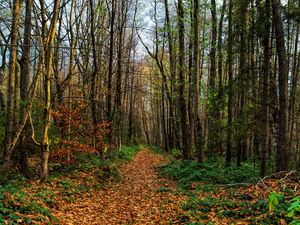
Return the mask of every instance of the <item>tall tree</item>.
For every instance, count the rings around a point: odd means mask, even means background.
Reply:
[[[270,20],[270,0],[266,0],[265,5],[263,8],[264,22],[264,35],[263,37],[264,55],[263,71],[262,78],[262,83],[261,88],[262,86],[261,109],[261,116],[260,114],[261,122],[261,128],[262,126],[261,135],[261,148],[260,152],[261,158],[260,170],[260,174],[262,177],[266,175],[267,171],[267,163],[268,141],[269,119],[269,112],[268,108],[269,100],[268,91],[269,87],[268,83],[269,81],[270,65],[270,29],[271,25]]]
[[[199,28],[200,24],[199,17],[200,12],[199,7],[199,2],[198,0],[194,0],[194,11],[193,16],[194,21],[193,25],[194,25],[193,29],[194,41],[193,65],[194,66],[193,71],[193,94],[194,114],[193,112],[194,122],[195,126],[194,127],[195,142],[196,150],[198,154],[198,160],[201,164],[204,160],[204,152],[202,148],[202,128],[200,119],[199,114],[199,84],[200,72],[199,68],[200,62],[199,54],[200,56],[199,47]]]
[[[17,51],[18,37],[18,33],[21,11],[21,0],[16,0],[13,4],[13,18],[10,37],[11,41],[10,56],[9,66],[8,85],[7,111],[7,115],[5,131],[5,137],[3,153],[4,163],[4,167],[9,167],[11,162],[12,149],[10,146],[12,142],[14,129],[14,108],[13,108],[15,97],[15,81],[17,62]]]
[[[187,117],[185,93],[185,39],[185,35],[184,14],[184,9],[182,0],[178,0],[178,29],[179,51],[178,71],[179,81],[179,100],[180,108],[181,130],[182,134],[181,138],[182,142],[182,147],[183,155],[184,159],[190,159],[191,157],[190,139],[187,121]]]
[[[289,169],[288,168],[289,151],[288,136],[288,129],[289,125],[288,120],[288,65],[287,58],[284,35],[285,35],[283,27],[283,23],[281,17],[280,0],[272,0],[273,22],[274,27],[275,27],[276,47],[278,58],[279,74],[278,78],[279,80],[278,85],[279,83],[279,131],[278,129],[279,136],[278,145],[276,151],[276,171],[281,171]]]
[[[49,32],[47,37],[46,42],[43,47],[45,48],[46,55],[45,60],[46,66],[45,64],[44,79],[44,91],[45,95],[44,100],[43,125],[42,134],[41,151],[40,174],[40,181],[43,182],[47,180],[48,176],[48,163],[50,151],[49,146],[49,130],[50,126],[51,108],[51,72],[53,57],[53,47],[56,30],[56,25],[58,20],[59,10],[59,6],[60,0],[55,0],[54,3],[53,15],[51,20]],[[40,0],[40,4],[44,7],[44,1]],[[43,15],[45,15],[45,11],[42,11]],[[44,19],[43,23],[47,22]],[[45,23],[44,28],[45,30]]]
[[[232,130],[233,132],[232,125],[232,114],[233,94],[233,29],[232,18],[233,12],[232,14],[233,5],[232,0],[229,0],[228,25],[228,41],[227,52],[228,76],[228,101],[227,108],[228,106],[227,119],[227,138],[226,159],[226,166],[228,166],[231,164],[232,150]]]
[[[26,3],[25,17],[24,38],[23,44],[24,44],[21,61],[20,62],[21,69],[20,80],[20,88],[21,106],[20,104],[21,112],[21,120],[25,117],[26,111],[25,105],[24,102],[28,101],[29,95],[28,95],[30,76],[30,70],[31,58],[30,53],[31,43],[32,15],[31,17],[32,12],[33,0],[27,0]],[[24,136],[20,139],[21,143],[20,145],[21,153],[21,164],[23,173],[27,176],[30,176],[30,174],[28,166],[28,161],[27,152],[28,146],[27,144],[28,140],[26,140],[26,131],[22,133]]]
[[[218,103],[216,97],[216,90],[215,85],[217,72],[216,69],[216,52],[217,30],[217,19],[216,4],[215,0],[211,0],[211,6],[210,4],[212,18],[211,25],[211,33],[210,66],[210,71],[208,85],[208,96],[211,100],[209,102],[207,107],[208,109],[208,140],[207,144],[209,152],[211,152],[215,153],[217,145],[218,145],[217,141],[218,137],[217,130],[217,105]]]
[[[240,18],[245,17],[246,17],[246,21],[244,21],[240,20],[238,24],[240,33],[239,48],[239,84],[239,107],[238,112],[237,119],[241,127],[245,127],[245,117],[244,113],[245,99],[245,91],[247,87],[246,85],[248,81],[247,62],[247,48],[246,37],[247,31],[246,27],[247,23],[248,3],[248,1],[242,1],[238,4],[240,4],[239,8],[239,12]],[[238,134],[237,147],[237,166],[241,166],[242,156],[243,158],[243,153],[245,150],[245,142],[246,134],[245,129],[240,129],[241,131],[239,135]]]

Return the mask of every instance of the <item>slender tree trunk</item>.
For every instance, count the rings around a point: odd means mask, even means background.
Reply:
[[[108,121],[112,120],[112,108],[111,104],[112,92],[112,84],[113,68],[113,64],[114,46],[114,41],[115,36],[114,34],[115,12],[115,0],[112,0],[111,5],[111,14],[110,23],[110,34],[109,53],[109,65],[108,72],[107,91],[108,91],[107,95],[107,99],[106,103],[107,107],[107,119]]]
[[[4,80],[4,78],[6,74],[5,70],[6,66],[6,57],[7,47],[4,47],[2,50],[2,56],[1,54],[2,59],[2,63],[0,67],[0,107],[1,111],[4,111],[6,107],[4,94],[3,93],[2,87]],[[2,45],[2,42],[1,43]]]
[[[286,50],[284,36],[283,24],[281,19],[280,0],[272,0],[273,18],[273,23],[275,28],[276,46],[278,56],[279,70],[279,131],[278,129],[279,137],[279,144],[276,150],[276,171],[280,171],[287,170],[288,168],[289,151],[288,146],[289,146],[288,141],[288,125],[289,127],[288,118],[288,66]]]
[[[119,24],[118,45],[118,58],[117,63],[116,84],[116,91],[115,98],[114,113],[115,121],[114,119],[115,126],[114,128],[116,132],[115,131],[116,144],[117,148],[121,148],[121,130],[120,126],[121,122],[121,101],[122,93],[121,89],[122,83],[122,66],[123,48],[122,50],[123,44],[124,28],[126,21],[126,9],[124,0],[120,0],[119,3],[120,4],[118,8],[119,8],[118,19],[119,17]]]
[[[96,47],[96,39],[95,34],[96,36],[95,29],[95,18],[94,5],[93,0],[91,0],[89,1],[90,5],[90,11],[91,9],[90,16],[90,20],[92,44],[93,64],[93,69],[91,81],[90,94],[91,107],[93,126],[94,124],[94,129],[96,129],[97,121],[96,102],[96,80],[98,69],[98,65]]]
[[[168,0],[164,0],[165,12],[167,31],[168,44],[169,56],[170,76],[170,92],[171,100],[169,106],[169,123],[170,129],[169,127],[170,132],[169,137],[169,146],[171,149],[175,147],[174,138],[175,140],[178,135],[178,133],[176,129],[175,112],[174,107],[174,102],[176,102],[176,98],[173,96],[173,92],[175,88],[176,72],[175,59],[175,55],[174,48],[173,46],[174,42],[171,30],[171,25],[169,11]]]
[[[217,113],[217,117],[219,129],[217,130],[218,134],[217,136],[216,145],[218,146],[220,155],[224,154],[223,153],[223,149],[222,138],[223,128],[221,124],[222,118],[223,117],[222,113],[224,106],[224,101],[223,92],[224,94],[223,87],[223,51],[222,49],[223,43],[222,39],[223,35],[223,23],[226,6],[226,0],[223,0],[223,2],[220,19],[219,21],[218,34],[218,41],[217,45],[218,51],[218,94],[219,104]]]
[[[228,17],[229,22],[228,23],[228,50],[227,48],[228,60],[228,105],[227,132],[227,139],[226,160],[226,166],[230,166],[231,162],[232,146],[232,130],[233,132],[232,125],[232,114],[233,94],[233,89],[232,85],[233,81],[233,48],[232,19],[232,11],[233,5],[232,0],[229,0],[229,13]]]
[[[263,38],[264,54],[264,61],[263,68],[262,83],[261,88],[262,86],[261,109],[261,136],[260,165],[260,176],[263,177],[267,174],[267,163],[268,141],[269,119],[269,112],[268,108],[269,100],[269,91],[268,93],[269,86],[268,81],[269,83],[270,57],[270,25],[271,27],[270,20],[270,0],[266,0],[263,12],[264,18],[264,34]]]
[[[15,96],[15,77],[17,62],[17,53],[18,33],[19,23],[21,11],[21,0],[16,0],[13,4],[13,17],[11,33],[11,40],[10,59],[9,66],[8,87],[7,110],[7,115],[5,131],[5,139],[3,152],[4,162],[4,167],[9,167],[11,160],[12,150],[10,147],[12,141],[14,126],[14,108],[13,108]]]
[[[194,34],[194,45],[193,62],[194,60],[193,69],[193,99],[194,109],[193,113],[194,123],[195,124],[194,129],[194,133],[195,145],[197,154],[197,158],[198,162],[203,163],[204,159],[204,152],[202,148],[202,127],[199,115],[199,84],[200,72],[199,68],[200,62],[199,54],[200,56],[199,47],[199,27],[200,23],[199,18],[199,2],[198,0],[194,0],[194,11],[193,15],[194,23],[193,22],[194,28],[193,26]]]
[[[246,57],[247,53],[246,32],[247,32],[246,27],[246,22],[248,21],[240,21],[239,23],[240,39],[240,44],[239,48],[240,52],[239,63],[239,85],[240,91],[239,89],[240,99],[238,113],[238,121],[241,127],[245,126],[245,117],[244,113],[245,97],[246,84],[248,75],[247,72],[247,62]],[[237,143],[237,166],[241,166],[241,162],[243,157],[243,153],[245,150],[245,138],[246,136],[245,131],[241,131],[239,135]],[[240,17],[247,15],[247,11],[248,6],[247,2],[241,0],[240,5],[240,10],[239,8]]]
[[[182,144],[183,158],[186,159],[190,159],[191,157],[191,151],[190,147],[189,134],[187,122],[186,100],[185,97],[185,40],[184,13],[183,3],[182,0],[178,0],[178,28],[179,50],[179,66],[178,64],[179,70],[179,98],[181,122],[182,138],[181,137]]]
[[[41,153],[40,176],[40,181],[43,182],[47,180],[48,176],[48,161],[50,152],[49,147],[49,139],[48,134],[50,126],[51,106],[51,72],[53,57],[53,46],[56,30],[56,25],[58,20],[59,8],[59,0],[54,0],[54,6],[53,17],[51,21],[49,33],[45,47],[46,49],[46,59],[45,57],[46,67],[44,77],[44,102],[43,125],[42,134]],[[44,2],[41,0],[41,4],[44,5]]]
[[[295,106],[296,98],[297,86],[299,78],[300,58],[298,54],[299,33],[300,31],[300,26],[299,22],[296,26],[295,42],[294,47],[293,61],[292,72],[292,85],[290,93],[289,104],[289,121],[290,131],[289,129],[290,134],[289,149],[291,149],[292,145],[292,141],[294,133],[295,123],[297,118],[295,118]],[[298,6],[299,8],[300,1],[298,2]],[[300,16],[297,18],[300,19]]]
[[[216,4],[215,0],[211,0],[211,11],[212,19],[211,26],[212,24],[211,37],[210,62],[210,69],[208,91],[208,95],[211,100],[207,107],[208,113],[207,111],[208,122],[207,127],[208,125],[208,133],[207,148],[211,153],[215,153],[218,144],[216,140],[217,140],[218,134],[219,136],[217,129],[218,122],[217,121],[217,100],[215,97],[216,91],[215,87],[216,77],[216,51],[217,29],[217,21],[216,8]]]
[[[24,40],[23,44],[24,44],[22,57],[20,63],[21,68],[20,81],[20,95],[21,99],[23,102],[20,107],[21,107],[21,116],[20,120],[22,120],[27,112],[24,103],[25,102],[29,101],[28,97],[28,93],[30,76],[30,68],[31,58],[30,54],[31,36],[31,16],[32,10],[33,0],[27,0],[26,3],[25,21],[24,36]],[[27,148],[28,148],[27,143],[28,141],[26,137],[27,137],[28,129],[25,128],[25,130],[22,135],[20,139],[20,147],[21,153],[20,162],[22,170],[22,172],[26,175],[24,176],[30,177],[30,173],[28,165]],[[29,125],[25,125],[26,128]]]

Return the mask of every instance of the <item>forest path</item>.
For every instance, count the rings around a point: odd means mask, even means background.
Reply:
[[[167,160],[163,155],[153,153],[148,149],[143,149],[134,156],[133,160],[122,166],[120,169],[122,180],[118,182],[114,182],[104,189],[91,191],[90,196],[86,196],[71,203],[62,208],[57,216],[62,219],[62,224],[107,224],[111,225],[118,224],[176,224],[179,211],[180,211],[180,202],[185,199],[179,195],[174,195],[173,190],[175,190],[176,183],[170,180],[158,177],[155,168]]]

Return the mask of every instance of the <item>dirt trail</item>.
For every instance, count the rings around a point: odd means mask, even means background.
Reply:
[[[172,194],[176,183],[166,179],[159,178],[155,170],[156,166],[164,162],[165,158],[162,155],[156,154],[147,149],[144,149],[136,155],[132,161],[121,167],[120,172],[123,179],[119,182],[115,182],[110,185],[104,190],[98,190],[92,191],[90,195],[69,204],[62,208],[57,215],[61,219],[63,224],[109,224],[107,225],[122,224],[176,224],[181,202],[183,200],[181,196]]]

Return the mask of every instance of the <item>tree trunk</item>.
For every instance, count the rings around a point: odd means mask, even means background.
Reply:
[[[232,80],[233,74],[233,48],[232,19],[232,11],[233,5],[232,0],[229,0],[229,10],[228,21],[229,19],[228,26],[228,50],[227,48],[228,60],[228,105],[227,132],[227,139],[226,160],[226,166],[230,166],[231,162],[232,146],[232,130],[233,132],[232,125],[232,111],[233,93],[233,89],[232,85],[233,79]]]
[[[246,57],[247,53],[246,30],[246,21],[240,21],[239,23],[240,39],[240,44],[239,48],[240,52],[239,57],[239,91],[240,99],[237,120],[238,118],[239,125],[241,128],[245,127],[245,117],[244,112],[245,96],[247,77],[248,76],[247,71],[247,62]],[[241,166],[242,156],[243,158],[243,153],[245,150],[245,140],[246,134],[245,129],[241,129],[241,131],[238,138],[237,145],[237,166]],[[240,15],[240,19],[241,18],[246,15],[247,15],[247,11],[248,5],[246,1],[241,1],[239,11]]]
[[[279,131],[278,129],[279,137],[279,142],[276,151],[276,171],[284,171],[288,169],[289,150],[288,147],[289,146],[288,141],[288,80],[288,66],[286,50],[284,36],[283,24],[281,19],[280,0],[272,0],[273,18],[273,22],[275,29],[276,43],[276,47],[278,56],[279,70],[279,78],[278,76],[279,82]]]
[[[175,113],[174,106],[174,102],[176,102],[176,98],[173,96],[173,92],[175,88],[176,72],[175,59],[175,55],[174,48],[173,46],[174,42],[171,30],[171,25],[169,11],[168,0],[164,0],[165,9],[165,13],[167,30],[168,45],[169,55],[170,76],[170,92],[171,100],[169,106],[169,131],[170,129],[169,138],[169,145],[170,149],[174,148],[175,147],[175,143],[174,139],[178,136],[178,132],[176,128]]]
[[[187,121],[186,101],[185,96],[185,40],[184,13],[183,3],[182,0],[178,0],[178,28],[179,50],[179,66],[178,64],[179,69],[178,74],[179,72],[179,98],[181,125],[182,136],[181,139],[182,143],[183,158],[186,159],[190,159],[191,157],[191,151],[189,138],[189,133]]]
[[[13,4],[13,17],[11,33],[11,44],[10,57],[9,68],[8,87],[7,110],[7,115],[5,131],[5,139],[3,152],[4,162],[4,167],[9,167],[11,160],[12,150],[10,147],[12,141],[14,125],[14,108],[13,108],[15,96],[15,77],[17,62],[17,53],[18,33],[19,23],[21,11],[21,0],[16,0]]]
[[[270,19],[270,0],[266,0],[264,8],[262,15],[264,15],[264,34],[263,38],[264,54],[264,60],[263,69],[262,82],[261,89],[262,87],[261,106],[261,128],[260,148],[261,146],[260,153],[260,176],[263,177],[267,174],[267,157],[268,147],[269,113],[268,107],[269,101],[269,86],[268,81],[269,83],[270,57],[270,26],[271,28]]]
[[[195,145],[197,154],[197,158],[198,162],[203,163],[204,159],[204,152],[202,148],[202,128],[200,119],[199,114],[199,84],[200,72],[199,67],[200,63],[199,52],[199,27],[200,23],[199,18],[199,2],[198,0],[194,0],[194,11],[193,15],[194,23],[193,22],[194,28],[193,26],[194,34],[194,45],[193,62],[194,60],[193,69],[193,99],[194,109],[193,113],[194,123],[194,133]]]
[[[215,0],[211,0],[211,11],[212,19],[211,26],[212,24],[211,38],[210,61],[210,69],[208,89],[208,96],[211,100],[207,106],[208,128],[208,133],[207,148],[211,153],[215,153],[218,143],[217,143],[219,132],[218,134],[217,127],[218,124],[217,119],[217,103],[218,105],[217,100],[215,96],[216,92],[215,86],[216,78],[216,50],[217,28],[217,21],[216,8],[216,4]]]
[[[49,147],[49,139],[48,134],[50,126],[51,106],[51,72],[53,57],[53,46],[56,30],[56,26],[58,18],[59,10],[59,0],[54,0],[54,6],[53,17],[51,21],[49,33],[47,40],[47,44],[45,42],[46,54],[45,60],[46,66],[44,77],[44,95],[45,93],[44,102],[43,125],[42,135],[41,152],[40,175],[40,181],[45,182],[48,177],[48,161],[50,152]],[[41,0],[41,4],[44,5],[44,2]]]
[[[20,83],[20,94],[21,100],[23,103],[20,105],[21,109],[21,116],[20,121],[24,117],[27,112],[24,103],[25,102],[29,100],[28,98],[28,94],[30,75],[30,67],[31,59],[30,55],[31,35],[31,16],[32,10],[33,0],[27,0],[26,3],[25,21],[24,36],[24,45],[20,66],[21,66]],[[24,176],[30,177],[30,173],[28,165],[27,148],[28,148],[27,143],[28,142],[27,138],[28,128],[26,129],[29,125],[25,125],[25,131],[24,131],[22,136],[20,139],[20,145],[21,155],[20,162],[22,170],[22,172],[26,175]]]

